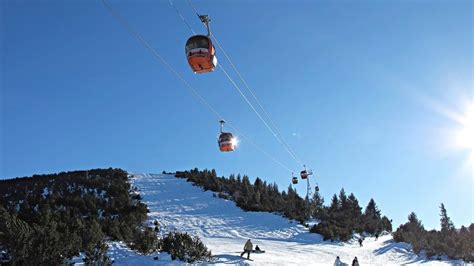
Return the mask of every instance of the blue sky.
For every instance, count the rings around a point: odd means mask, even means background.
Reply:
[[[395,227],[404,222],[409,212],[415,211],[427,228],[439,228],[439,204],[443,202],[456,226],[474,222],[474,185],[472,163],[467,162],[472,149],[453,149],[451,132],[462,129],[452,114],[463,116],[473,97],[473,7],[470,1],[214,1],[193,1],[200,12],[209,14],[212,19],[212,30],[299,157],[315,172],[312,183],[318,182],[326,201],[342,187],[356,195],[364,208],[372,196],[385,215],[393,219]],[[291,173],[275,163],[243,138],[237,152],[222,154],[217,149],[218,122],[216,117],[195,99],[178,79],[161,64],[113,18],[100,1],[1,1],[1,132],[0,177],[5,178],[80,169],[103,167],[119,167],[130,171],[155,172],[214,167],[219,174],[241,173],[275,182],[284,190],[289,184]],[[166,1],[132,1],[110,0],[111,4],[220,113],[273,157],[297,172],[301,167],[288,154],[246,104],[220,70],[198,76],[191,72],[184,55],[184,44],[191,33]],[[195,31],[205,32],[186,1],[174,1]],[[217,57],[227,71],[237,78],[218,49]],[[302,182],[296,188],[302,194],[306,190]]]

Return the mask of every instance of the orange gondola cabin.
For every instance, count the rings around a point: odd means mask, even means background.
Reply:
[[[195,35],[189,38],[186,43],[185,50],[188,62],[194,73],[205,73],[213,71],[217,65],[217,59],[215,55],[215,49],[212,43],[211,37],[211,33],[209,24],[211,20],[209,19],[208,15],[198,15],[202,23],[206,26],[207,30],[207,35]]]
[[[230,152],[234,151],[237,143],[235,142],[237,142],[233,135],[229,132],[223,132],[223,128],[225,121],[223,120],[220,121],[221,127],[221,129],[218,141],[219,148],[221,152]]]
[[[232,134],[228,132],[224,132],[220,134],[218,141],[219,148],[221,152],[229,152],[234,151],[235,147],[235,145],[234,138]]]
[[[217,65],[217,59],[215,55],[215,49],[210,38],[204,35],[196,35],[191,37],[187,40],[185,49],[187,57],[188,62],[194,73],[205,73],[213,71]]]

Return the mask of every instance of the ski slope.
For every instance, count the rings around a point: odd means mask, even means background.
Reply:
[[[213,192],[206,192],[183,179],[177,178],[172,175],[148,174],[134,174],[131,180],[132,185],[138,187],[144,201],[148,206],[150,210],[148,223],[152,226],[154,219],[159,221],[162,231],[166,232],[174,230],[182,231],[199,236],[215,257],[215,261],[208,264],[269,265],[332,265],[338,255],[341,261],[350,265],[356,255],[361,265],[390,265],[413,264],[436,265],[463,265],[462,261],[443,260],[439,261],[431,261],[422,256],[418,256],[411,252],[409,244],[401,243],[395,243],[389,235],[379,237],[377,241],[373,238],[366,238],[363,247],[359,247],[357,241],[346,243],[323,241],[320,235],[309,233],[307,229],[301,225],[275,214],[260,212],[246,212],[235,206],[234,202],[215,197]],[[138,255],[119,243],[110,243],[109,254],[114,260],[116,265],[138,265],[177,264],[181,262],[171,260],[166,254],[161,253],[158,260],[153,259],[156,254],[148,256]],[[251,261],[239,256],[247,239],[252,239],[253,244],[258,246],[267,252],[261,254],[251,254]]]

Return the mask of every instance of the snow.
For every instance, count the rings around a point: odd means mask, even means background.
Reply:
[[[154,219],[159,221],[161,229],[166,232],[177,230],[199,236],[206,246],[211,249],[215,260],[209,264],[261,265],[265,264],[276,265],[333,265],[337,255],[341,261],[350,265],[356,255],[361,265],[390,265],[413,264],[436,265],[466,265],[461,261],[456,261],[444,259],[440,261],[432,260],[427,260],[425,256],[418,256],[413,253],[409,244],[403,243],[395,243],[390,235],[380,236],[377,241],[372,237],[366,237],[361,248],[355,239],[347,243],[323,241],[321,235],[310,233],[304,226],[275,214],[260,212],[246,212],[237,207],[234,202],[215,197],[211,191],[206,192],[183,179],[178,179],[172,175],[152,174],[133,174],[131,181],[132,185],[138,187],[143,200],[150,209],[148,225],[152,226]],[[146,256],[140,255],[130,250],[122,243],[112,242],[109,246],[109,255],[115,260],[114,265],[160,265],[181,264],[177,261],[171,261],[168,255],[163,253],[158,255],[159,261],[152,258],[158,254]],[[267,252],[261,254],[251,254],[251,261],[239,257],[246,239],[252,239],[254,246],[258,244],[260,248]]]
[[[99,219],[103,219],[105,217],[103,215],[105,211],[102,209],[98,209],[98,211],[97,211]]]
[[[44,199],[50,194],[48,187],[45,186],[43,190],[42,194],[41,194]]]

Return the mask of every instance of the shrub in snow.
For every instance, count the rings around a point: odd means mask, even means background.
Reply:
[[[198,261],[209,261],[211,258],[211,253],[198,237],[192,237],[186,233],[174,232],[170,233],[161,240],[161,244],[162,250],[170,254],[173,260],[178,259],[184,261],[188,263],[192,263]]]
[[[137,232],[134,239],[134,243],[132,246],[133,249],[135,249],[144,254],[148,254],[157,250],[159,245],[159,242],[153,229],[149,227],[147,227],[141,232]]]
[[[82,260],[84,261],[86,265],[110,265],[112,262],[108,256],[107,255],[108,246],[104,242],[100,242],[95,245],[91,250],[86,250],[85,255],[86,253],[86,257]]]

